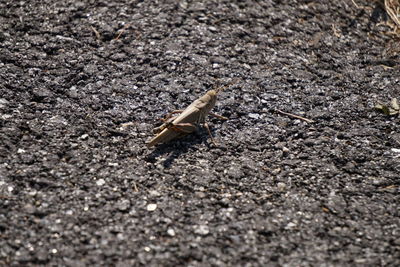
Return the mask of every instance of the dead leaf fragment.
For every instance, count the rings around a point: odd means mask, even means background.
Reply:
[[[375,105],[375,109],[383,113],[388,116],[398,115],[400,111],[400,107],[396,98],[392,98],[392,99],[389,105],[385,104],[379,104]]]
[[[394,97],[391,101],[391,107],[395,110],[399,111],[400,109],[398,102],[399,101],[395,98]]]

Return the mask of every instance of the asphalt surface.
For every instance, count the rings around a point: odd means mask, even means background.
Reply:
[[[386,103],[400,95],[399,42],[383,9],[372,2],[359,1],[76,1],[4,1],[0,2],[0,266],[400,266],[400,218],[399,214],[400,130],[398,115],[388,116],[373,109],[378,102]],[[210,118],[209,122],[217,145],[213,145],[205,129],[150,150],[144,145],[152,136],[152,130],[168,112],[185,107],[208,90],[235,81],[239,81],[220,94],[214,112],[229,117],[227,121]]]

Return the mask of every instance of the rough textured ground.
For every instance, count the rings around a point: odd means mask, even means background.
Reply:
[[[0,265],[21,266],[130,266],[134,265],[155,266],[265,266],[378,265],[400,266],[400,216],[399,212],[400,138],[399,118],[385,116],[372,109],[378,101],[387,102],[400,93],[398,40],[390,36],[384,12],[371,3],[347,0],[339,1],[167,1],[55,1],[3,1],[0,7]],[[151,130],[168,111],[186,106],[209,89],[226,84],[238,77],[239,82],[221,94],[215,112],[230,118],[226,122],[210,119],[214,136],[219,145],[214,147],[205,130],[150,151],[144,144],[151,136]],[[314,121],[310,123],[281,114],[277,110],[299,115]]]

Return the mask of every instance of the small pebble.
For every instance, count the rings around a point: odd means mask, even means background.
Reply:
[[[217,32],[217,28],[212,26],[211,25],[208,29],[212,32]]]
[[[117,202],[117,208],[121,211],[125,211],[129,209],[130,205],[130,201],[127,199],[123,199],[125,200],[121,200],[118,204]]]
[[[157,208],[157,204],[153,203],[152,204],[148,204],[147,207],[147,211],[155,211]]]
[[[391,151],[396,153],[400,153],[400,149],[394,148],[392,148]]]
[[[167,230],[167,234],[172,237],[176,235],[175,231],[173,230],[175,229],[170,228]]]
[[[249,113],[248,116],[253,119],[259,119],[260,115],[256,113]]]
[[[102,186],[106,183],[104,179],[100,179],[96,181],[96,183],[98,186]]]
[[[291,222],[289,222],[285,228],[286,229],[290,230],[291,229],[295,228],[297,225],[295,223]]]
[[[285,190],[286,188],[286,184],[281,182],[278,182],[277,184],[277,188],[281,191]]]
[[[206,225],[197,225],[194,230],[195,233],[200,235],[204,235],[202,236],[209,234],[209,227]]]
[[[0,109],[5,109],[9,103],[6,99],[2,98],[0,98]]]

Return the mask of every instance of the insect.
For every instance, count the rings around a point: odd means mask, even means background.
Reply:
[[[216,144],[212,136],[208,125],[205,120],[208,114],[223,120],[227,120],[227,118],[211,112],[216,103],[218,93],[232,84],[228,85],[213,90],[209,90],[206,94],[196,100],[184,110],[175,110],[168,114],[165,119],[161,119],[165,122],[161,126],[154,129],[153,132],[155,136],[147,142],[147,147],[151,147],[160,143],[165,143],[177,138],[187,135],[196,131],[201,123],[207,130],[213,143]],[[181,113],[180,115],[174,116],[172,115]]]

